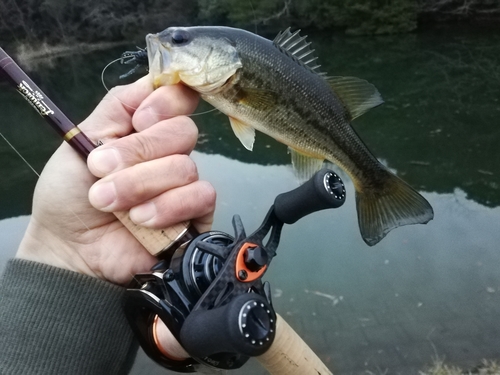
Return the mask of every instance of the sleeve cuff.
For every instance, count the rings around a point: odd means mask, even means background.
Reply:
[[[121,301],[125,288],[85,275],[39,263],[18,259],[9,260],[0,284],[0,374],[73,374],[104,374],[109,375],[126,373],[132,365],[138,346],[122,310]]]

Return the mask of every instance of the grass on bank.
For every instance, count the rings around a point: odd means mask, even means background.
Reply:
[[[462,369],[456,366],[451,365],[447,364],[441,359],[436,359],[431,366],[421,371],[419,371],[419,375],[500,375],[500,364],[495,361],[485,360],[484,358],[479,365],[471,369]],[[389,369],[384,370],[386,371],[381,370],[374,372],[370,371],[366,371],[366,375],[386,375],[389,373]]]
[[[432,366],[428,369],[420,372],[420,375],[500,375],[500,365],[495,361],[483,360],[481,364],[473,369],[465,370],[461,369],[458,367],[445,364],[443,360],[436,360]]]
[[[81,54],[99,50],[104,50],[126,44],[125,42],[111,42],[89,43],[76,43],[72,45],[67,45],[63,44],[57,45],[50,45],[44,42],[35,47],[29,44],[19,44],[16,49],[15,56],[17,61],[27,70],[34,70],[40,64],[51,65],[51,61],[59,57],[63,57],[77,53]]]

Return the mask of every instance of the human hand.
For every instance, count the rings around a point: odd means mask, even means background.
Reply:
[[[211,225],[215,203],[215,191],[209,183],[198,180],[196,166],[188,156],[197,141],[197,128],[189,118],[182,116],[191,113],[197,105],[198,97],[194,92],[181,85],[161,87],[154,92],[148,76],[130,85],[115,88],[104,98],[94,111],[79,127],[94,141],[101,140],[105,143],[90,154],[87,167],[80,157],[66,144],[61,145],[46,165],[36,186],[31,220],[16,257],[40,262],[82,273],[120,284],[125,284],[137,273],[148,271],[156,261],[132,236],[110,212],[130,210],[131,219],[138,224],[152,228],[164,228],[190,218],[199,231],[208,230]]]

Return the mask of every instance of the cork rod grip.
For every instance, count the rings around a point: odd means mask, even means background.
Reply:
[[[128,212],[122,211],[120,212],[115,212],[114,214],[120,221],[141,244],[154,256],[158,255],[169,248],[173,244],[179,241],[189,229],[190,225],[189,221],[185,221],[164,229],[150,229],[137,225],[130,220]]]
[[[272,375],[332,375],[332,373],[320,359],[284,319],[278,314],[277,319],[276,335],[273,343],[268,351],[260,356],[256,357],[264,368]]]

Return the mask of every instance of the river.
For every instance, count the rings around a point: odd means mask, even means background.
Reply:
[[[323,69],[333,75],[357,76],[373,83],[385,98],[385,104],[356,119],[353,125],[363,140],[379,159],[421,192],[433,206],[436,218],[428,224],[397,228],[372,249],[366,246],[359,236],[352,183],[346,176],[347,203],[339,209],[315,213],[284,229],[278,255],[266,276],[272,286],[275,308],[337,374],[417,374],[437,357],[465,368],[477,366],[483,358],[500,360],[500,151],[500,30],[443,28],[421,33],[374,37],[353,37],[316,33],[310,35]],[[213,112],[193,117],[200,128],[200,139],[192,156],[198,164],[200,175],[216,187],[218,198],[214,228],[232,233],[231,216],[239,213],[248,231],[257,228],[277,194],[296,187],[286,147],[259,133],[253,153],[245,150],[233,134],[226,116]],[[29,74],[76,123],[85,118],[106,92],[99,79],[103,65],[120,55],[121,49],[56,59]],[[4,247],[0,257],[0,269],[14,253],[30,215],[31,199],[37,176],[4,141],[0,139],[0,239]],[[10,86],[0,82],[0,131],[39,173],[60,142],[56,135]],[[133,370],[133,375],[165,373],[141,354]],[[265,373],[254,360],[233,374]],[[210,108],[203,104],[198,113]]]

